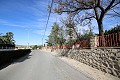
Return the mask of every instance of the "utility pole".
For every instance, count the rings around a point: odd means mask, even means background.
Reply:
[[[44,41],[43,43],[44,39],[45,33],[47,29],[49,21],[52,8],[53,4],[53,0],[52,1],[50,7],[50,9],[47,20],[45,28],[44,34],[42,38],[42,44],[44,47],[44,43],[43,45]]]
[[[28,50],[29,48],[29,29],[28,31]]]
[[[29,48],[30,43],[29,45],[30,35],[30,31],[33,29],[24,29],[27,30],[27,39],[28,37],[27,46],[28,50],[30,47]]]

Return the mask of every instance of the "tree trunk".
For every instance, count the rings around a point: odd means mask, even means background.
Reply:
[[[78,39],[80,39],[80,38],[77,32],[73,26],[73,29]]]
[[[99,33],[100,34],[98,35],[103,37],[100,37],[99,36],[99,46],[104,47],[105,47],[105,43],[104,32],[102,20],[98,20],[97,22],[98,22]],[[102,43],[100,43],[100,38],[101,38],[102,41]]]
[[[101,36],[105,35],[104,34],[103,24],[102,21],[98,20],[97,22],[98,22],[99,34]]]

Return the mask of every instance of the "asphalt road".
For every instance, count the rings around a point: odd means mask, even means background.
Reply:
[[[7,67],[1,70],[0,71],[0,80],[94,80],[89,77],[83,74],[72,67],[66,63],[56,57],[51,55],[50,53],[41,51],[32,51],[31,54],[24,57],[18,60]]]

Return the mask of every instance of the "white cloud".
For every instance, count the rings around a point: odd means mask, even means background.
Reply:
[[[28,27],[26,26],[15,24],[6,20],[0,19],[0,23],[1,25],[5,25],[13,27],[21,27],[23,28]]]
[[[35,30],[32,32],[40,35],[44,35],[44,31],[45,32],[45,36],[47,36],[51,33],[50,32],[49,30],[46,30],[46,33],[44,29],[40,29],[42,30]]]

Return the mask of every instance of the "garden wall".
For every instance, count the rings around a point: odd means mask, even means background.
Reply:
[[[0,66],[7,63],[12,61],[13,59],[17,59],[22,57],[30,53],[32,51],[29,49],[22,49],[20,50],[16,50],[4,51],[0,51]]]
[[[108,73],[117,77],[120,78],[120,49],[106,48],[94,48],[92,49],[85,49],[77,50],[73,49],[67,50],[69,49],[58,50],[59,53],[63,56],[64,56],[74,59],[83,63],[97,69],[106,73]]]

